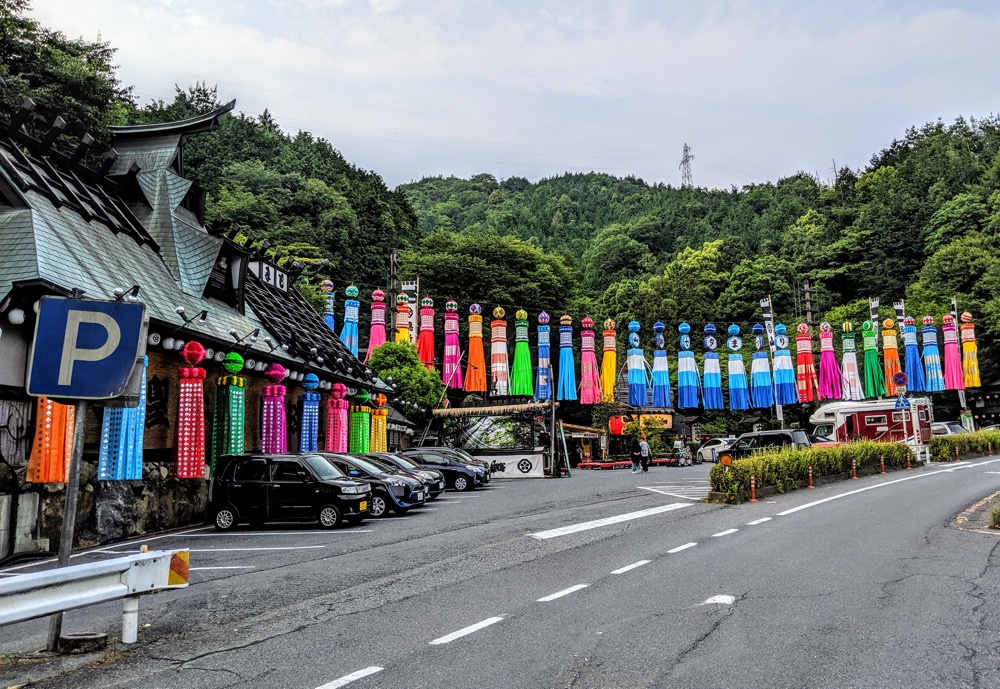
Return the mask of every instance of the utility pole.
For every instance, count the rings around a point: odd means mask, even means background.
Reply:
[[[807,278],[802,281],[803,298],[806,321],[807,325],[812,326],[814,325],[813,318],[813,294],[810,282],[808,278]]]
[[[685,143],[682,152],[683,153],[681,162],[679,166],[682,178],[681,183],[681,188],[689,188],[693,186],[693,181],[690,162],[696,157],[691,153],[691,149],[687,143]]]

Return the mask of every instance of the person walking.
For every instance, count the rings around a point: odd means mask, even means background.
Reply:
[[[642,438],[639,443],[640,451],[640,460],[642,472],[648,472],[648,467],[650,459],[650,448],[645,438]]]
[[[630,450],[631,456],[631,474],[639,473],[640,469],[640,465],[642,458],[640,442],[638,438],[633,438]]]

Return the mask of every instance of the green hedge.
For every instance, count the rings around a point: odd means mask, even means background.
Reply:
[[[933,436],[930,442],[931,460],[939,462],[954,461],[956,457],[956,447],[960,457],[979,456],[985,456],[991,448],[995,451],[1000,451],[1000,431],[979,431],[971,433],[963,433],[945,436]]]
[[[712,491],[726,493],[734,497],[750,491],[750,475],[754,475],[757,488],[773,486],[782,492],[793,489],[795,480],[808,480],[809,467],[812,466],[814,477],[850,472],[852,459],[856,460],[858,470],[872,469],[879,470],[882,457],[886,467],[904,467],[911,450],[901,443],[859,441],[840,446],[799,449],[786,449],[755,454],[751,457],[734,461],[730,468],[716,464],[710,472]]]

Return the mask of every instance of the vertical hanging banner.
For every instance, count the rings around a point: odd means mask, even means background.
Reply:
[[[470,393],[487,391],[485,355],[483,341],[483,325],[482,308],[478,303],[472,303],[469,308],[469,352],[465,377],[465,391]]]
[[[602,392],[600,374],[596,357],[595,342],[594,322],[589,316],[585,316],[581,322],[581,366],[580,399],[581,404],[591,405],[599,403],[602,398]]]
[[[842,398],[846,400],[857,401],[865,399],[864,391],[859,371],[856,355],[856,343],[852,323],[848,321],[843,323],[842,346],[842,375],[841,388]]]
[[[941,328],[944,350],[944,381],[946,390],[964,390],[964,373],[962,367],[962,362],[958,344],[958,335],[954,316],[950,313],[943,315]]]
[[[236,352],[230,352],[225,355],[222,364],[227,374],[218,378],[213,431],[211,462],[211,469],[214,475],[216,459],[221,455],[242,454],[245,449],[245,391],[246,379],[238,374],[243,369],[244,363],[243,357]]]
[[[142,385],[140,389],[139,404],[134,408],[105,408],[102,426],[98,462],[98,480],[140,480],[142,476],[142,465],[146,402],[146,368],[148,364],[148,358],[144,356],[141,378]],[[202,466],[204,466],[204,444],[202,435]],[[193,343],[187,343],[185,347]]]
[[[724,408],[724,401],[722,388],[721,367],[717,349],[719,345],[717,337],[717,329],[714,324],[710,323],[704,326],[705,335],[703,343],[705,349],[704,362],[704,375],[703,402],[705,410],[720,410]]]
[[[603,353],[601,371],[601,379],[602,401],[607,402],[613,402],[617,383],[617,357],[616,324],[614,320],[610,318],[604,321],[603,340]],[[539,340],[539,349],[541,346],[541,340]]]
[[[366,364],[370,359],[373,352],[379,347],[386,342],[386,315],[385,294],[381,289],[376,289],[372,293],[370,335],[367,352],[365,359]]]
[[[396,332],[394,341],[398,343],[411,343],[410,330],[410,309],[408,296],[404,293],[400,293],[396,298],[396,318],[395,322]]]
[[[729,407],[733,411],[749,409],[750,403],[747,377],[743,357],[740,351],[744,341],[739,337],[740,331],[739,325],[731,324],[728,329],[727,347],[730,351],[728,359]]]
[[[677,409],[692,409],[699,407],[699,390],[701,383],[694,354],[691,350],[691,339],[690,335],[691,327],[688,323],[684,322],[677,327],[680,334],[678,357],[678,396]]]
[[[572,327],[572,318],[568,315],[562,315],[560,319],[560,343],[557,400],[568,400],[572,401],[577,399],[575,365],[573,354]]]
[[[773,387],[770,366],[770,361],[768,353],[764,348],[765,340],[764,334],[765,330],[763,325],[758,323],[752,326],[753,341],[754,351],[752,355],[750,377],[750,389],[752,406],[759,409],[770,408],[774,403]]]
[[[634,407],[644,407],[648,405],[648,381],[646,373],[646,364],[643,351],[640,347],[639,331],[641,327],[638,321],[633,320],[628,324],[630,348],[627,352],[628,386],[628,405]]]
[[[177,478],[203,478],[205,473],[206,445],[204,395],[204,382],[207,372],[197,365],[207,356],[204,348],[199,342],[189,341],[182,349],[182,357],[189,366],[179,368],[180,391],[176,424],[177,438],[176,450],[177,454]]]
[[[286,387],[280,384],[286,376],[286,371],[282,365],[275,363],[270,365],[264,374],[273,384],[263,386],[263,402],[261,432],[262,443],[261,448],[264,453],[285,453],[287,449],[287,426],[285,405],[286,397]]]
[[[344,321],[339,338],[351,353],[356,357],[358,356],[359,346],[359,333],[358,328],[360,303],[357,298],[359,294],[358,287],[351,285],[345,289],[345,294],[348,298],[345,301]]]
[[[528,340],[528,329],[529,325],[527,311],[520,309],[515,312],[515,344],[514,357],[511,371],[510,394],[516,396],[525,396],[530,397],[534,395],[533,376],[533,371]]]
[[[922,353],[925,377],[925,387],[927,392],[942,392],[945,388],[942,361],[938,341],[938,337],[934,317],[929,315],[923,318],[922,339],[923,348]]]
[[[813,349],[813,342],[809,325],[805,323],[800,323],[797,329],[799,333],[796,337],[797,361],[796,375],[798,399],[801,404],[810,403],[816,399],[818,384]]]
[[[960,327],[963,356],[963,363],[964,383],[966,388],[981,386],[981,381],[978,362],[978,352],[974,326],[972,314],[966,311],[961,314],[960,318],[962,322]]]
[[[774,401],[777,419],[783,424],[784,418],[782,406],[784,397],[778,390],[778,366],[777,353],[779,349],[777,341],[778,336],[775,324],[770,296],[759,301],[760,305],[771,358],[771,367],[773,372],[772,379],[774,386]]]
[[[29,458],[25,480],[34,483],[66,483],[72,450],[75,427],[75,406],[61,404],[45,397],[39,397],[37,402],[35,432],[31,454]]]
[[[907,391],[911,393],[924,392],[926,387],[922,363],[918,347],[916,320],[910,316],[904,316],[902,332],[904,347],[904,354],[905,368],[908,378]]]
[[[461,357],[459,337],[459,316],[457,312],[458,306],[457,302],[449,299],[445,304],[444,326],[444,346],[442,366],[442,382],[446,388],[462,390],[464,386],[464,381],[461,368]]]
[[[418,357],[428,370],[434,370],[434,321],[435,311],[433,307],[433,300],[429,297],[424,297],[421,301],[419,333],[418,332],[417,345]]]
[[[319,386],[319,378],[313,373],[309,373],[304,376],[301,386],[306,390],[300,395],[301,403],[301,424],[299,448],[300,452],[313,452],[318,450],[318,436],[321,395],[316,391]]]
[[[553,393],[551,357],[550,324],[550,316],[543,310],[537,317],[538,324],[537,328],[538,344],[538,360],[536,394],[537,399],[546,401],[552,399]]]
[[[380,392],[371,396],[371,403],[373,408],[371,414],[370,451],[376,453],[383,452],[387,452],[387,421],[388,411],[385,407],[387,400],[386,396]]]
[[[491,391],[493,395],[502,396],[509,394],[509,375],[507,341],[505,311],[502,307],[497,306],[493,312],[494,320],[490,322],[491,330]]]
[[[345,398],[348,390],[344,384],[339,382],[332,385],[328,402],[328,411],[325,446],[327,452],[348,452],[349,423],[348,416],[349,402]]]
[[[659,408],[672,408],[672,403],[668,360],[665,348],[665,340],[664,336],[665,326],[662,322],[658,321],[653,326],[654,334],[654,356],[652,370],[652,406]]]

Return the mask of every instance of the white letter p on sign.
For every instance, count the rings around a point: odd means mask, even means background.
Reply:
[[[118,324],[110,315],[92,311],[71,310],[68,313],[60,362],[58,381],[59,386],[67,386],[72,384],[73,370],[76,361],[99,361],[108,357],[118,348],[121,340],[121,332]],[[88,349],[76,347],[81,323],[89,323],[102,326],[108,335],[104,344],[97,348]]]

